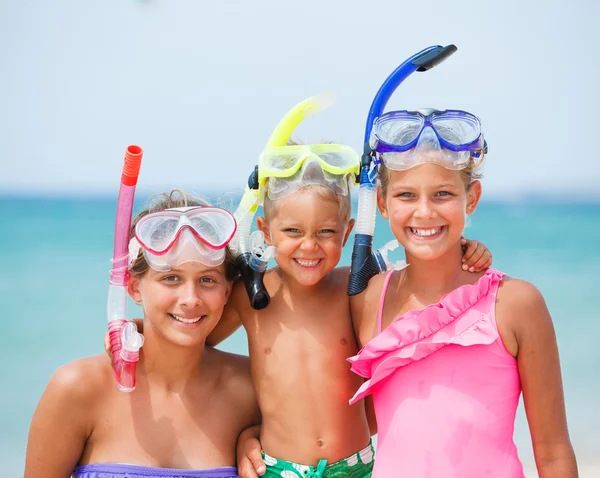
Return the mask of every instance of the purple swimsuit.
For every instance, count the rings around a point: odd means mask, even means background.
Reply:
[[[239,478],[235,467],[225,467],[213,469],[199,470],[191,470],[168,468],[159,468],[126,464],[110,463],[103,464],[89,464],[76,467],[71,478]]]

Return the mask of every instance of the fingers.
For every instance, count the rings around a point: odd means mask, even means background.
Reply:
[[[462,262],[463,262],[462,269],[472,272],[478,272],[490,266],[492,262],[492,258],[491,253],[487,247],[477,241],[471,240],[461,240],[461,242],[465,251],[463,255]]]
[[[266,472],[266,466],[261,456],[260,445],[258,449],[253,448],[243,457],[238,460],[238,474],[240,478],[257,478]],[[256,441],[259,446],[257,439]]]
[[[489,268],[492,264],[492,255],[490,251],[484,246],[484,250],[483,253],[478,261],[472,266],[476,272]]]
[[[257,473],[250,460],[246,457],[245,457],[237,462],[237,473],[240,478],[258,478],[259,475]]]
[[[465,250],[462,260],[463,264],[463,270],[471,272],[478,272],[484,270],[492,264],[492,254],[489,249],[479,242],[477,241],[466,240],[465,242],[461,241],[466,246],[462,246]]]
[[[104,347],[105,351],[110,358],[112,359],[112,354],[110,342],[110,337],[108,332],[107,332],[104,337]]]
[[[479,242],[471,240],[464,240],[463,245],[464,252],[462,257],[463,267],[462,265],[463,270],[467,270],[477,261],[472,261],[472,257],[480,246]],[[480,258],[477,255],[476,259]]]
[[[262,458],[262,454],[260,448],[260,444],[257,439],[256,442],[257,448],[254,448],[248,452],[247,456],[252,465],[253,469],[255,470],[258,475],[263,475],[266,471],[266,466]]]

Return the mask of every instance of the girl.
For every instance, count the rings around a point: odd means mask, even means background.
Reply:
[[[557,347],[552,321],[540,292],[532,285],[493,269],[475,274],[461,270],[461,238],[467,214],[475,212],[482,191],[477,172],[487,148],[478,118],[466,112],[428,110],[417,112],[389,112],[376,119],[371,144],[380,152],[378,207],[383,217],[389,221],[391,231],[405,249],[408,268],[372,278],[366,291],[352,299],[352,316],[362,350],[350,359],[353,371],[367,379],[352,401],[373,394],[379,437],[373,478],[409,477],[434,478],[525,477],[513,439],[514,417],[522,391],[540,478],[570,478],[578,476],[575,457],[568,435]]]
[[[234,466],[236,441],[241,431],[260,421],[247,358],[205,348],[205,339],[219,321],[230,292],[235,269],[226,247],[235,229],[235,220],[226,210],[201,205],[175,192],[165,195],[135,218],[131,230],[129,295],[143,307],[144,343],[137,368],[137,387],[131,394],[116,391],[110,359],[104,354],[72,362],[59,369],[50,380],[33,416],[27,450],[25,477],[62,478],[73,476],[77,478],[164,477],[238,477]],[[166,253],[157,255],[152,252],[166,249]]]

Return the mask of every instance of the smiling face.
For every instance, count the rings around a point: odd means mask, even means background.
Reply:
[[[265,218],[257,218],[257,224],[263,232],[268,243],[276,247],[275,260],[284,274],[305,286],[315,285],[337,266],[341,257],[342,249],[346,242],[353,225],[353,220],[349,220],[338,202],[321,193],[320,186],[309,186],[275,202],[278,204],[267,222]]]
[[[451,171],[437,164],[426,163],[404,171],[387,171],[388,179],[385,191],[378,189],[378,206],[383,217],[389,220],[390,227],[394,235],[406,250],[407,261],[437,259],[460,244],[460,239],[465,225],[466,215],[475,212],[481,193],[480,181],[474,181],[467,189],[459,171]]]
[[[220,319],[231,289],[231,282],[226,280],[224,265],[209,267],[197,262],[186,262],[177,268],[167,272],[159,272],[149,268],[142,276],[132,276],[129,283],[129,295],[137,302],[141,301],[144,311],[144,320],[148,320],[158,334],[170,342],[185,346],[201,345]]]

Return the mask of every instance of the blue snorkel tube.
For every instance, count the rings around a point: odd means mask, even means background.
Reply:
[[[352,256],[351,269],[348,287],[348,296],[357,295],[366,289],[369,281],[372,277],[386,270],[388,266],[386,251],[380,251],[372,252],[372,246],[375,223],[377,199],[376,192],[376,162],[369,141],[375,119],[382,114],[389,99],[401,83],[414,72],[428,71],[453,54],[457,49],[455,45],[441,46],[437,45],[429,47],[415,54],[400,65],[384,82],[377,93],[372,103],[367,119],[364,140],[364,148],[361,160],[361,166],[356,231]]]

